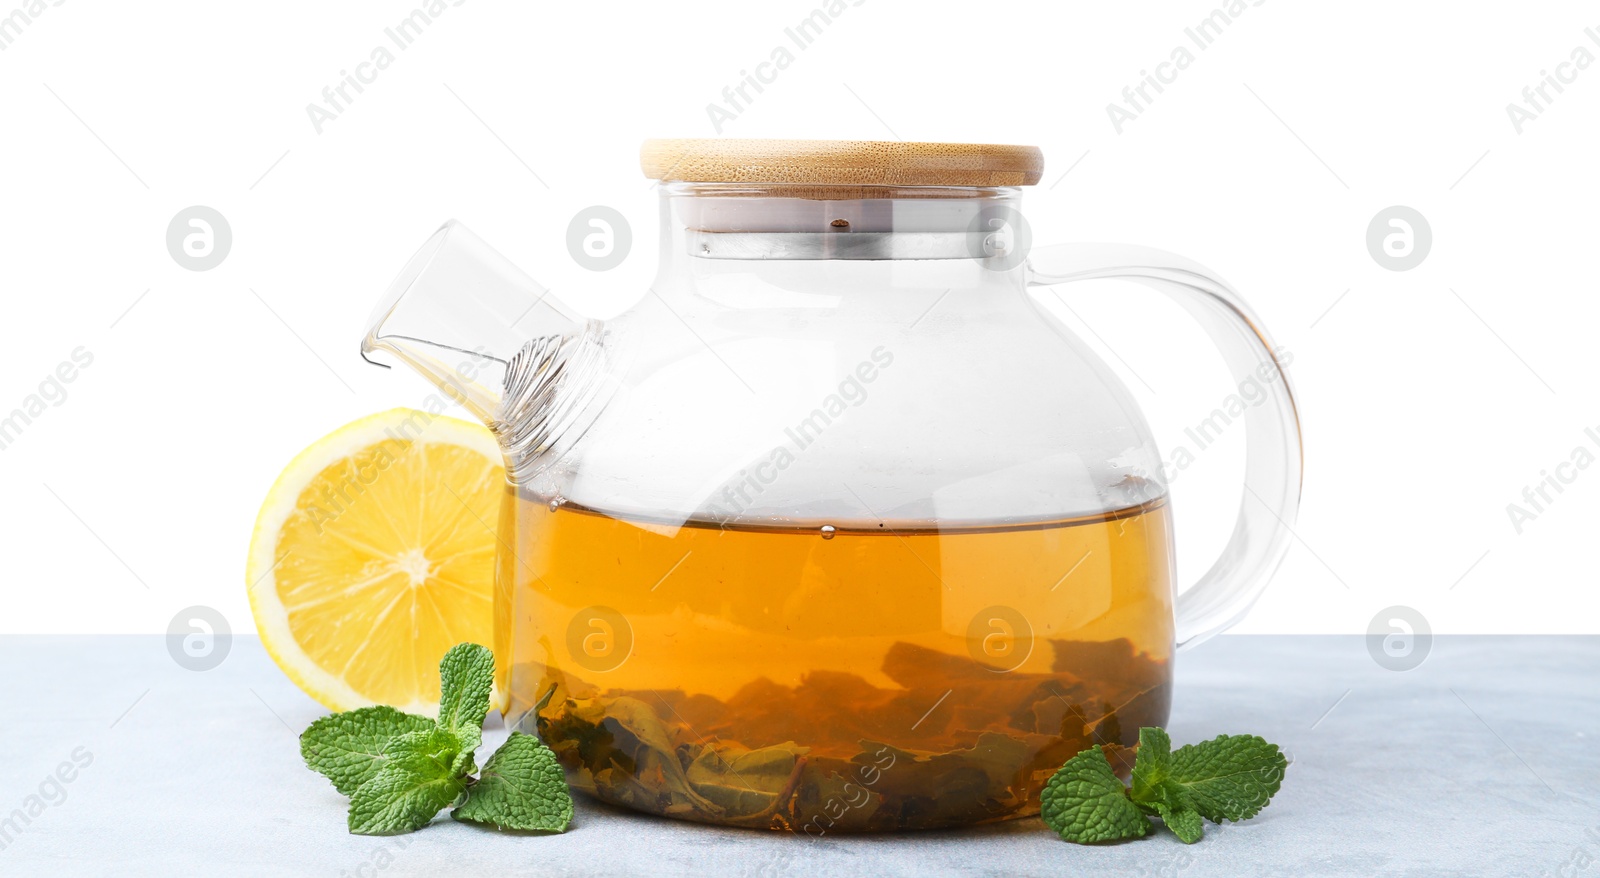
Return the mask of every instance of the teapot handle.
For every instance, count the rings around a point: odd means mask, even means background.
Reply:
[[[1155,249],[1129,245],[1071,244],[1032,249],[1026,262],[1029,286],[1044,286],[1083,280],[1117,278],[1138,282],[1168,295],[1192,314],[1219,348],[1236,382],[1266,385],[1265,403],[1245,409],[1247,456],[1245,478],[1237,521],[1228,544],[1209,570],[1194,585],[1176,597],[1176,641],[1180,648],[1192,647],[1239,622],[1254,603],[1287,553],[1300,500],[1303,461],[1299,421],[1290,381],[1262,324],[1231,288],[1207,269],[1183,257]]]

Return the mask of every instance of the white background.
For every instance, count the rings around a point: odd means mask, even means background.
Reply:
[[[162,632],[181,607],[214,605],[241,631],[252,631],[242,573],[256,507],[280,469],[303,446],[354,417],[425,398],[420,379],[365,366],[355,353],[364,318],[392,274],[441,220],[455,215],[574,304],[607,316],[641,295],[654,267],[655,195],[636,167],[642,138],[715,135],[706,111],[816,6],[811,1],[538,5],[472,0],[447,10],[319,135],[306,114],[416,3],[65,3],[44,9],[0,54],[4,133],[0,138],[0,415],[18,405],[80,345],[94,355],[67,395],[0,453],[1,632]],[[721,133],[725,135],[1037,143],[1048,156],[1044,182],[1025,199],[1037,241],[1128,240],[1188,254],[1231,280],[1290,351],[1305,433],[1306,480],[1297,540],[1275,582],[1240,632],[1362,632],[1378,610],[1399,603],[1420,609],[1437,632],[1597,632],[1595,527],[1600,519],[1600,465],[1585,471],[1519,536],[1505,508],[1570,454],[1600,422],[1595,389],[1599,64],[1587,70],[1518,135],[1504,109],[1582,44],[1600,19],[1592,4],[1263,3],[1249,8],[1119,135],[1104,109],[1170,53],[1215,3],[941,3],[870,0],[848,9]],[[1126,378],[1166,446],[1230,392],[1220,361],[1182,313],[1145,293],[1075,298],[1073,323]],[[1222,545],[1235,509],[1244,443],[1236,427],[1175,484],[1181,575],[1190,582]],[[623,266],[599,276],[577,268],[565,250],[565,226],[576,210],[610,204],[630,218],[638,245]],[[234,249],[217,269],[190,273],[168,256],[164,233],[175,212],[195,203],[218,208],[232,224]],[[1378,266],[1365,247],[1368,221],[1394,203],[1418,208],[1432,224],[1434,248],[1420,268],[1398,274]]]

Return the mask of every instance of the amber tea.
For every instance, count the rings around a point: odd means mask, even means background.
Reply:
[[[1136,742],[1140,725],[1164,725],[1169,707],[1173,623],[1169,513],[1164,501],[1073,520],[917,530],[878,522],[775,528],[692,521],[675,527],[520,495],[510,490],[500,531],[509,544],[499,559],[495,646],[514,724],[539,731],[561,759],[574,786],[607,801],[673,817],[808,833],[927,828],[1037,814],[1039,789],[1064,760],[1097,742],[1115,757]]]

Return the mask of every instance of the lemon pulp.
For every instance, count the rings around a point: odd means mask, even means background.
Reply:
[[[345,710],[370,704],[389,704],[408,711],[432,713],[439,695],[438,662],[449,648],[460,642],[492,643],[495,530],[504,480],[499,451],[488,431],[474,423],[398,408],[359,420],[323,438],[300,454],[278,478],[258,517],[247,573],[253,611],[267,651],[296,683],[329,708]]]

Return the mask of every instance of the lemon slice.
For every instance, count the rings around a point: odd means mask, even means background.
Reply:
[[[455,644],[469,641],[492,647],[496,526],[504,484],[501,452],[487,429],[462,420],[401,408],[362,418],[326,436],[300,453],[279,476],[259,511],[249,551],[246,580],[255,621],[266,650],[290,678],[311,696],[334,711],[384,703],[408,712],[435,715],[438,706],[440,658]]]

